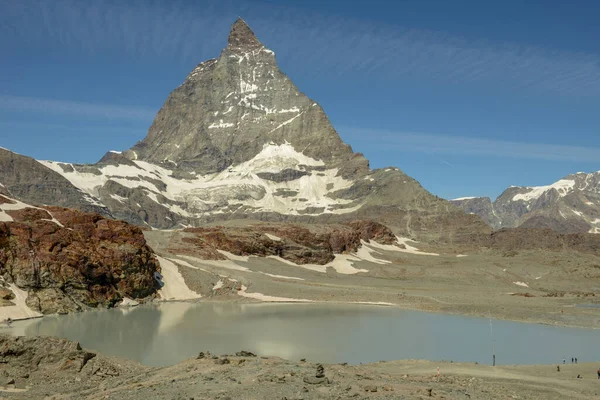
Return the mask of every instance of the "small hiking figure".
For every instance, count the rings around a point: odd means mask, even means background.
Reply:
[[[563,364],[566,364],[566,359],[563,359]]]
[[[575,358],[575,364],[579,363],[578,362],[577,358]]]
[[[560,367],[558,364],[557,368],[557,372],[560,372]]]
[[[12,323],[12,319],[10,317],[5,320],[5,321],[8,327],[10,327]]]
[[[581,375],[578,374],[577,377],[577,379],[581,379],[582,378]]]
[[[572,360],[572,365],[574,362],[574,358],[572,358],[571,362]]]

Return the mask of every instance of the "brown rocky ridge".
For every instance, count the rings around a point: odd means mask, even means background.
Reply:
[[[222,260],[227,258],[217,250],[226,251],[239,256],[256,256],[260,257],[277,256],[297,264],[316,264],[323,265],[330,262],[335,258],[335,254],[339,254],[356,252],[361,245],[361,241],[374,241],[381,244],[396,244],[396,238],[388,227],[373,221],[363,220],[350,222],[345,224],[304,226],[289,224],[261,224],[238,227],[228,227],[222,226],[199,228],[187,228],[182,231],[193,235],[180,239],[185,246],[170,247],[169,251],[176,254],[189,254],[203,259]]]

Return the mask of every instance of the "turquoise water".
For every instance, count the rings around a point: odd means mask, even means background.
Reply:
[[[464,317],[403,310],[395,308],[359,305],[298,304],[164,303],[153,305],[146,305],[123,310],[117,309],[47,317],[33,320],[15,322],[12,327],[2,330],[17,335],[51,335],[79,341],[83,347],[96,350],[104,354],[132,359],[147,365],[158,366],[174,364],[207,350],[214,354],[230,354],[243,349],[262,355],[277,356],[292,360],[306,358],[315,362],[337,363],[344,362],[355,364],[385,360],[408,359],[448,360],[491,364],[492,350],[489,319]],[[600,331],[493,320],[493,335],[497,364],[544,364],[561,363],[563,358],[577,357],[581,361],[600,361]]]

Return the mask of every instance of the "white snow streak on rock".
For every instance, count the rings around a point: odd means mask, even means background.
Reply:
[[[111,194],[110,197],[117,201],[121,202],[122,203],[126,203],[128,200],[128,198],[123,197],[116,194]]]
[[[326,272],[328,267],[333,268],[337,273],[349,275],[350,274],[355,274],[361,272],[369,272],[365,269],[358,269],[353,267],[353,262],[360,261],[360,259],[354,256],[350,255],[338,254],[333,261],[324,265],[314,264],[297,264],[277,256],[268,256],[267,258],[273,259],[289,265],[314,271],[322,273]]]
[[[240,290],[237,292],[240,296],[254,299],[266,302],[314,302],[311,300],[303,299],[299,299],[280,297],[271,296],[260,293],[247,293],[247,286],[242,285]]]
[[[0,323],[10,317],[13,320],[26,319],[40,317],[43,315],[41,313],[34,311],[27,306],[25,302],[28,295],[27,292],[23,291],[13,284],[9,284],[10,290],[15,294],[15,298],[11,300],[16,305],[10,306],[0,307]]]
[[[270,131],[269,133],[271,133],[289,124],[302,115],[305,112],[302,112],[290,119],[285,121],[279,125],[275,128]]]
[[[161,298],[165,300],[184,300],[197,299],[201,297],[199,294],[189,289],[178,269],[177,265],[169,260],[161,257],[157,257],[160,263],[162,272],[164,286],[158,291]]]
[[[65,227],[56,219],[55,219],[49,211],[45,209],[27,204],[17,200],[10,198],[6,196],[2,196],[14,202],[14,204],[6,203],[0,205],[0,221],[5,222],[15,221],[11,216],[6,213],[6,211],[14,211],[23,209],[28,208],[36,209],[44,211],[50,215],[51,219],[41,219],[43,220],[52,222],[56,224],[61,227]]]
[[[304,281],[306,279],[302,278],[294,277],[280,275],[272,274],[268,273],[260,272],[262,274],[270,277],[283,279],[296,280],[300,280]]]
[[[198,263],[203,266],[207,266],[232,270],[248,272],[253,272],[249,268],[241,266],[230,260],[206,260],[198,258],[192,256],[182,255],[178,255],[179,258],[183,258],[192,262]]]
[[[517,282],[513,282],[513,284],[524,287],[527,287],[528,289],[529,285],[527,283],[518,281]]]
[[[430,253],[421,251],[415,247],[411,246],[406,242],[410,242],[419,243],[411,239],[405,238],[398,237],[396,237],[398,244],[405,245],[405,249],[401,248],[396,245],[383,245],[373,241],[370,244],[370,246],[382,250],[393,251],[412,254],[423,255],[439,256],[439,253]]]
[[[227,128],[232,127],[236,124],[230,123],[224,123],[222,119],[218,121],[220,122],[218,123],[213,123],[208,127],[209,129],[220,128]]]
[[[368,243],[361,239],[361,245],[355,255],[362,260],[379,264],[389,264],[392,262],[388,260],[384,260],[374,257],[373,254],[380,254],[377,251],[370,247],[369,248],[370,243]]]
[[[576,210],[572,210],[572,212],[581,217],[583,217],[583,213],[579,211]]]
[[[265,236],[274,241],[281,241],[282,239],[274,235],[267,233],[265,233]]]
[[[134,307],[139,305],[139,302],[130,298],[124,297],[122,301],[119,305],[119,307]]]
[[[4,210],[0,209],[0,222],[9,222],[13,221],[13,218],[11,216],[4,212]]]
[[[193,269],[200,270],[204,272],[211,273],[211,272],[205,269],[197,267],[185,261],[177,259],[174,259],[170,258],[168,260],[177,264],[183,266]]]
[[[226,257],[230,260],[235,261],[248,262],[248,261],[250,258],[250,256],[238,256],[232,253],[222,250],[216,250],[220,253]]]
[[[469,200],[477,198],[478,197],[463,197],[459,198],[451,199],[454,201],[456,201]]]
[[[213,286],[212,291],[217,290],[223,287],[223,281],[221,279]]]

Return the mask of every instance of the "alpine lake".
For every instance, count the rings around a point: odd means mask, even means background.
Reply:
[[[261,356],[276,356],[291,360],[307,359],[312,362],[356,364],[399,359],[421,359],[490,364],[495,353],[497,364],[559,364],[576,356],[580,362],[600,360],[599,330],[571,328],[404,310],[392,307],[352,304],[252,304],[201,302],[197,303],[171,302],[63,315],[46,316],[42,318],[14,322],[10,328],[1,328],[6,333],[29,336],[46,335],[79,341],[82,347],[108,355],[130,359],[149,366],[166,366],[194,357],[201,351],[210,351],[213,355],[232,354],[241,350],[251,351]]]

